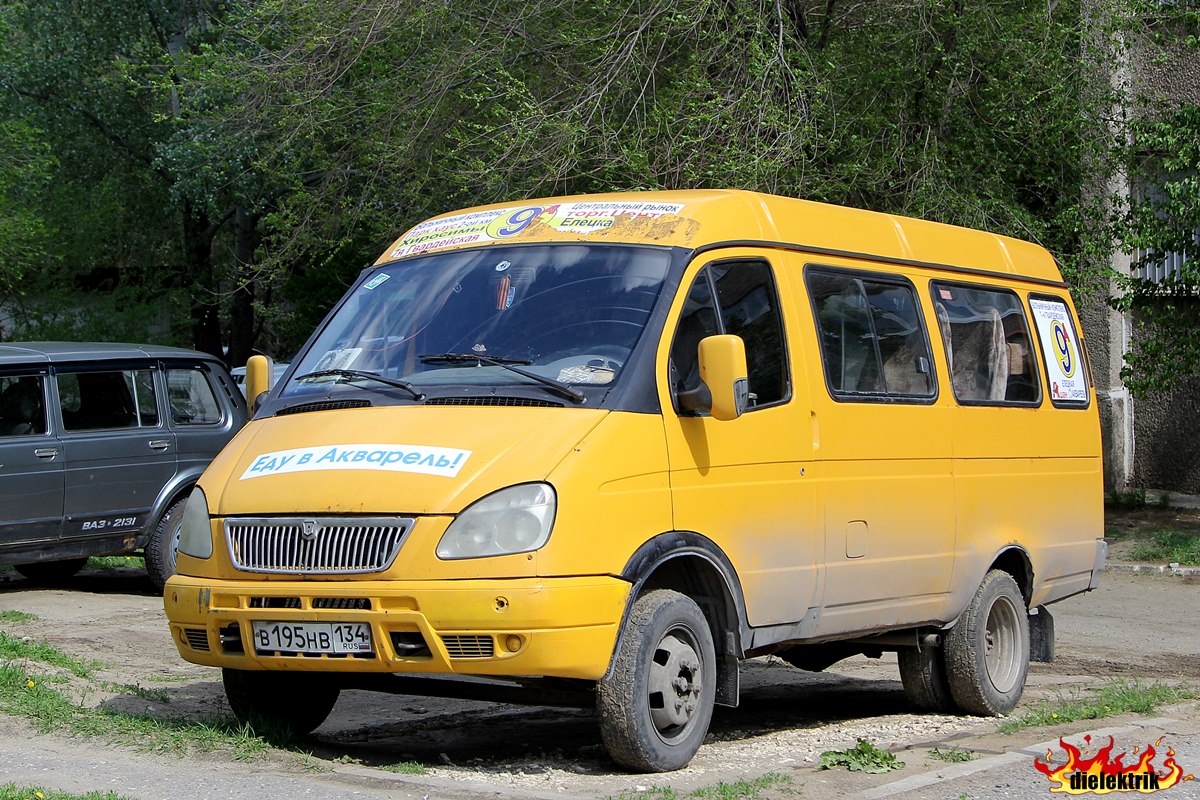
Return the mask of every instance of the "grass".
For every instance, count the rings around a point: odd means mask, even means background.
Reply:
[[[205,751],[231,750],[236,760],[249,760],[260,757],[273,746],[288,747],[291,741],[285,736],[255,730],[227,716],[196,721],[148,716],[88,707],[67,697],[59,688],[71,681],[62,673],[69,673],[84,682],[75,685],[73,694],[80,695],[99,687],[92,679],[96,663],[76,660],[49,644],[16,638],[0,631],[0,712],[28,719],[39,732],[61,732],[71,735],[98,736],[141,751],[183,753],[193,749]],[[133,686],[118,686],[139,696],[158,701],[170,699],[164,691]],[[59,674],[42,674],[35,669],[35,664],[59,669]]]
[[[670,787],[655,786],[642,791],[626,791],[614,798],[610,796],[609,800],[684,800],[684,798],[697,798],[701,800],[757,800],[766,789],[790,783],[792,779],[789,776],[777,773],[769,773],[757,778],[729,783],[721,782],[711,786],[698,789],[686,795],[682,795]]]
[[[1129,712],[1144,714],[1154,713],[1161,704],[1174,703],[1195,696],[1189,688],[1157,683],[1147,685],[1135,680],[1119,680],[1108,683],[1089,696],[1082,696],[1077,693],[1067,695],[1061,694],[1056,698],[1036,702],[1019,717],[1005,721],[998,729],[1004,733],[1013,733],[1026,728],[1053,725],[1087,719],[1097,719]]]
[[[60,668],[82,678],[90,677],[99,665],[93,661],[85,662],[74,659],[57,648],[47,643],[18,638],[0,630],[0,662],[34,661]]]
[[[388,765],[380,765],[375,768],[399,774],[412,775],[425,775],[427,771],[426,765],[413,761],[406,761]]]
[[[1150,539],[1137,542],[1131,550],[1131,557],[1138,561],[1177,563],[1184,565],[1200,565],[1200,536],[1163,531],[1156,534]]]
[[[854,747],[833,751],[826,751],[821,754],[817,769],[822,770],[844,767],[851,771],[858,771],[874,774],[883,773],[904,768],[906,764],[898,760],[895,755],[886,750],[877,747],[866,739],[859,738]]]
[[[0,785],[0,800],[129,800],[125,797],[111,792],[102,792],[96,791],[81,795],[70,794],[46,789],[42,787],[24,787],[11,784]]]
[[[36,615],[30,613],[17,610],[0,610],[0,622],[25,622],[32,621],[37,619]]]
[[[141,570],[145,568],[144,559],[138,556],[101,556],[89,558],[85,568],[106,571],[134,568]]]
[[[935,746],[929,754],[932,758],[949,763],[958,763],[971,761],[977,757],[977,754],[972,751],[960,748],[955,746],[952,746],[947,749],[943,750]]]

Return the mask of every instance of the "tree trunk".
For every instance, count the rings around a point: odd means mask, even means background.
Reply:
[[[195,349],[224,358],[221,343],[218,294],[212,261],[212,249],[213,229],[206,215],[194,209],[191,203],[184,201],[182,212],[184,264],[191,287],[192,344]]]
[[[260,242],[258,227],[259,216],[240,206],[235,212],[234,223],[234,239],[235,283],[231,305],[230,343],[227,362],[236,367],[245,363],[253,351],[255,330],[255,311],[254,306],[256,283],[255,267],[257,250]]]

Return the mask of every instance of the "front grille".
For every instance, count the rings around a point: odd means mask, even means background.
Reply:
[[[210,651],[207,629],[185,628],[184,633],[188,644],[192,649],[200,651]]]
[[[232,560],[237,569],[250,572],[295,574],[354,574],[383,571],[391,565],[414,522],[411,518],[232,518],[225,521],[227,543]]]
[[[311,603],[313,609],[357,610],[371,610],[371,602],[369,598],[313,598]]]
[[[494,656],[494,642],[492,636],[482,635],[449,635],[441,637],[444,645],[450,657],[455,659],[472,658],[486,658]]]
[[[486,406],[527,407],[563,407],[562,403],[537,399],[513,397],[481,396],[477,397],[447,397],[431,398],[426,401],[426,405],[463,405]]]
[[[281,409],[276,412],[276,416],[288,415],[318,411],[368,407],[372,404],[366,400],[342,400],[338,401],[315,401]]]

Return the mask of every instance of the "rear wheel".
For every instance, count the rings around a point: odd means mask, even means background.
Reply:
[[[61,583],[75,576],[88,560],[86,557],[63,560],[38,562],[14,565],[14,569],[29,580],[40,583],[51,584]]]
[[[669,590],[654,590],[635,601],[624,627],[619,651],[610,674],[597,685],[597,704],[604,743],[614,761],[629,769],[642,772],[661,772],[679,769],[687,765],[699,748],[707,732],[715,699],[715,652],[709,624],[695,602],[685,595]]]
[[[234,713],[239,720],[252,726],[261,734],[274,734],[286,738],[306,735],[321,725],[332,711],[341,691],[325,674],[269,671],[248,671],[223,668],[222,675],[226,696]]]
[[[898,652],[898,662],[902,682],[906,696],[916,706],[924,710],[943,712],[951,712],[957,709],[946,674],[943,650],[940,646],[902,647]]]
[[[144,548],[144,552],[146,568],[152,582],[158,590],[162,590],[167,579],[176,573],[176,554],[179,541],[183,510],[187,500],[185,496],[171,505],[158,521]]]
[[[1014,579],[1006,572],[993,570],[987,574],[973,598],[945,639],[947,679],[955,702],[964,711],[981,715],[998,715],[1010,711],[1020,700],[1028,672],[1030,644],[1028,613],[1023,597]]]

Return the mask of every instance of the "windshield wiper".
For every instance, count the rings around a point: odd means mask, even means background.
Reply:
[[[417,390],[409,383],[388,378],[373,372],[348,369],[329,369],[315,371],[297,377],[293,380],[300,381],[324,377],[335,377],[354,378],[372,380],[393,387],[402,389],[410,393],[414,400],[425,400],[425,395]]]
[[[516,365],[529,365],[533,361],[507,358],[498,358],[472,353],[444,353],[440,354],[417,355],[418,360],[424,363],[444,363],[457,364],[474,362],[480,366],[484,364],[498,366],[534,381],[546,387],[557,391],[577,403],[586,402],[586,395],[559,381],[522,369]]]

